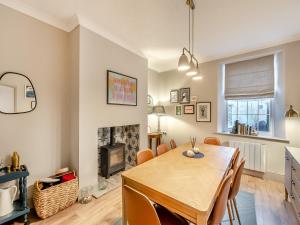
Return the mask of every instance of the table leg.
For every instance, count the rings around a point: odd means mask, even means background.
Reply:
[[[127,219],[125,206],[125,202],[124,189],[124,178],[122,178],[122,225],[127,225]]]
[[[152,150],[152,138],[150,136],[148,139],[149,148]]]
[[[196,225],[207,225],[207,221],[205,217],[198,215],[197,217],[197,221]]]

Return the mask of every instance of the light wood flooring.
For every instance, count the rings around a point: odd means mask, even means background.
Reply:
[[[241,190],[253,193],[255,194],[255,202],[257,221],[257,225],[297,225],[296,216],[291,207],[290,203],[284,202],[284,185],[281,183],[262,179],[246,175],[242,176]],[[112,225],[117,219],[121,217],[121,188],[118,188],[98,199],[93,199],[93,201],[85,206],[78,203],[46,220],[40,221],[35,218],[30,218],[33,225]]]

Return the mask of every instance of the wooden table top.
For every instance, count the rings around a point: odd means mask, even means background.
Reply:
[[[206,145],[202,144],[197,146],[204,155],[204,158],[199,159],[189,158],[182,155],[182,152],[191,148],[191,144],[185,144],[160,156],[148,161],[125,172],[122,175],[125,180],[134,182],[142,186],[141,190],[149,189],[150,190],[155,191],[164,197],[172,199],[179,203],[184,205],[199,213],[210,213],[214,204],[222,180],[231,163],[232,158],[235,151],[234,148],[220,146]],[[152,196],[148,196],[151,200],[155,201]]]

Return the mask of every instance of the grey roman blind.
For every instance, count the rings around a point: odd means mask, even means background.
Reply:
[[[234,99],[249,98],[270,97],[274,97],[274,55],[266,56],[254,59],[232,63],[225,65],[225,99]]]

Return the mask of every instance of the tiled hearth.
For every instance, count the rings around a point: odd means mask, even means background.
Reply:
[[[115,127],[115,141],[118,143],[124,143],[125,145],[126,163],[130,166],[135,166],[135,162],[136,154],[139,150],[139,125],[128,125],[124,126],[119,126]],[[98,150],[99,174],[100,176],[101,160],[100,147],[106,145],[110,143],[110,127],[106,127],[104,128],[99,128],[98,131]]]

